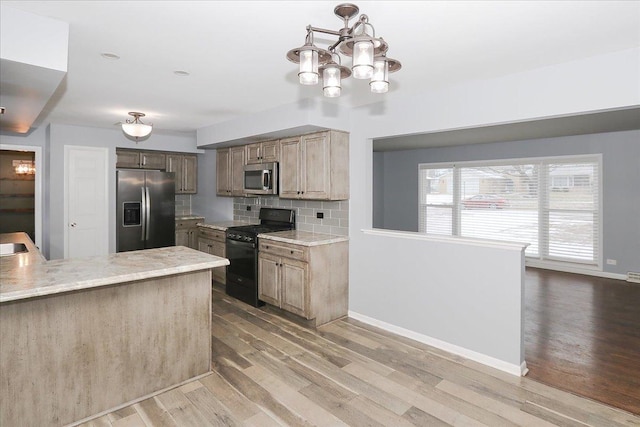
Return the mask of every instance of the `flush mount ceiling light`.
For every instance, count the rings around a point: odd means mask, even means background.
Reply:
[[[146,137],[151,133],[152,129],[152,125],[142,123],[140,118],[145,116],[145,113],[135,112],[129,112],[128,114],[134,117],[134,120],[127,119],[125,123],[122,123],[122,129],[124,133],[131,137],[135,139],[136,143],[142,138]]]
[[[115,61],[120,59],[120,56],[116,54],[108,52],[104,52],[100,55],[105,59]]]
[[[304,85],[313,85],[318,84],[320,73],[322,73],[324,95],[328,97],[336,97],[341,95],[341,80],[352,75],[357,79],[370,79],[370,88],[373,93],[384,93],[388,91],[389,83],[388,74],[399,70],[402,64],[398,61],[385,56],[389,46],[381,37],[376,39],[374,28],[369,22],[367,15],[362,14],[353,26],[349,27],[349,20],[358,14],[359,8],[353,4],[345,3],[334,7],[334,14],[344,21],[344,27],[337,31],[308,26],[304,46],[290,50],[287,54],[287,59],[299,65],[299,82]],[[315,47],[313,37],[314,31],[339,37],[337,41],[326,49]],[[351,70],[341,65],[339,53],[351,58],[352,62]]]

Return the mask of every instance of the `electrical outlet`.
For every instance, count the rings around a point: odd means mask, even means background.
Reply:
[[[251,206],[247,205],[246,208],[247,211],[251,211]]]
[[[323,219],[324,217],[324,213],[322,212],[318,212],[317,211],[316,216],[319,219]]]
[[[613,259],[607,259],[606,262],[607,265],[617,265],[617,260]]]

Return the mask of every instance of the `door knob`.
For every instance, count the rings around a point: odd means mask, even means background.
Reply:
[[[74,226],[75,228],[77,224],[74,222],[70,224],[70,227],[74,228]]]

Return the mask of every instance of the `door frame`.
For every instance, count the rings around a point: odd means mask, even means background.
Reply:
[[[42,147],[38,146],[5,144],[0,144],[0,150],[19,151],[34,152],[36,168],[35,180],[34,203],[34,216],[35,238],[35,245],[42,250],[44,248],[42,238],[42,187],[43,177],[45,173],[45,163],[42,154]]]
[[[104,182],[104,200],[105,204],[109,209],[109,176],[109,149],[106,147],[97,147],[74,145],[64,145],[64,192],[63,201],[64,247],[64,259],[68,258],[69,250],[69,239],[68,235],[69,227],[69,211],[68,213],[69,195],[68,187],[69,183],[69,169],[70,171],[69,156],[71,150],[78,149],[86,151],[102,152],[106,175]],[[109,213],[106,214],[104,227],[109,231]],[[109,252],[109,235],[107,235],[106,243],[107,245],[107,252]]]

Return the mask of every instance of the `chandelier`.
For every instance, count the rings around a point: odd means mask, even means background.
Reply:
[[[152,125],[144,124],[140,119],[140,117],[144,117],[146,115],[144,113],[136,112],[129,112],[128,114],[134,117],[134,120],[127,119],[125,123],[122,123],[122,129],[124,133],[131,137],[135,139],[136,143],[142,138],[146,137],[151,133],[152,129]]]
[[[308,24],[304,46],[290,50],[287,54],[287,59],[299,65],[299,82],[304,85],[314,85],[318,83],[320,74],[322,74],[324,97],[338,97],[341,93],[341,80],[353,75],[354,79],[369,79],[371,92],[376,93],[387,93],[389,86],[388,74],[400,70],[402,64],[397,60],[386,57],[388,46],[382,37],[376,38],[374,28],[369,22],[368,16],[364,14],[360,15],[356,23],[350,27],[349,20],[358,14],[359,9],[355,4],[343,3],[334,8],[335,15],[342,19],[345,26],[337,31],[314,27]],[[338,37],[337,41],[325,50],[314,45],[314,32],[327,34]],[[352,65],[351,69],[342,65],[339,53],[352,58]]]

